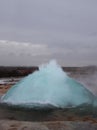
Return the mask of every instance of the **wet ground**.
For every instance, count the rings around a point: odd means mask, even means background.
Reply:
[[[34,110],[28,109],[30,110],[24,109],[18,108],[20,109],[14,108],[3,106],[4,107],[0,107],[0,130],[97,130],[97,116],[96,112],[97,108],[93,109],[90,107],[88,105],[86,110],[82,107],[74,109],[68,109],[46,110]]]
[[[28,108],[30,109],[16,106],[10,106],[6,104],[0,104],[0,119],[18,120],[21,121],[40,121],[38,122],[43,121],[57,121],[61,120],[59,121],[78,120],[83,120],[85,119],[90,120],[94,119],[96,122],[97,118],[97,107],[93,107],[92,105],[88,105],[84,104],[74,108],[67,108],[63,109],[53,108],[44,108],[46,109],[40,108],[42,109],[34,108],[35,109]]]

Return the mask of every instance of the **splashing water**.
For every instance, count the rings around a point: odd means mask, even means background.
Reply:
[[[67,76],[65,72],[56,64],[56,61],[51,61],[49,64],[43,65],[39,67],[39,71],[37,71],[24,78],[10,89],[9,90],[2,98],[2,102],[10,104],[17,105],[34,108],[35,107],[46,107],[50,105],[53,106],[60,108],[70,107],[74,107],[83,104],[92,104],[94,100],[94,95],[89,91],[82,85],[73,79]]]

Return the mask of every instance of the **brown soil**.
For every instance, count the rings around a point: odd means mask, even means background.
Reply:
[[[7,92],[8,90],[12,85],[0,85],[0,95],[1,95]]]

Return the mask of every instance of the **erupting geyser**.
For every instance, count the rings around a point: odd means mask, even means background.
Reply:
[[[84,87],[84,86],[77,82],[73,79],[67,76],[65,72],[57,65],[55,61],[51,61],[49,64],[45,65],[39,67],[39,71],[37,71],[24,78],[10,89],[9,90],[2,98],[2,102],[5,103],[7,103],[11,105],[16,105],[26,107],[34,108],[38,107],[39,108],[53,106],[58,108],[75,107],[82,104],[92,104],[94,101],[94,95]]]

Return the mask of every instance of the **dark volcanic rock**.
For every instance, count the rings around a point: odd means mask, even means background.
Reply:
[[[0,67],[0,78],[5,77],[16,77],[25,76],[39,69],[37,68],[39,67]]]

